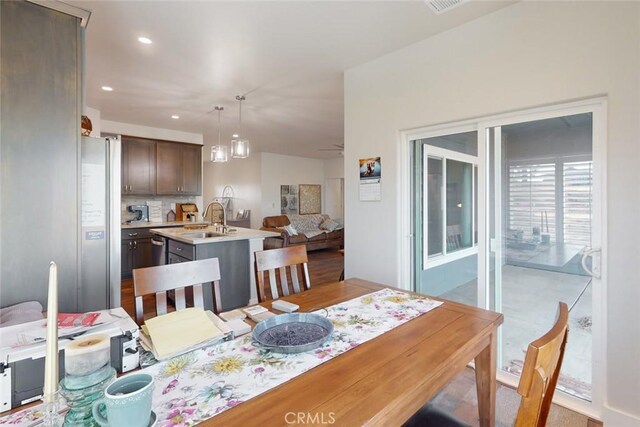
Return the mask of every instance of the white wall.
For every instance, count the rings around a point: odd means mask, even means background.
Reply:
[[[640,266],[637,247],[640,236],[640,176],[638,165],[640,161],[640,78],[640,2],[521,2],[348,71],[345,75],[345,165],[353,164],[361,157],[382,156],[382,202],[358,202],[358,175],[345,173],[345,223],[346,277],[354,276],[396,285],[398,275],[399,131],[429,125],[602,95],[608,97],[608,165],[607,200],[608,204],[607,385],[605,401],[605,425],[617,426],[640,425]]]
[[[203,165],[204,176],[203,187],[203,194],[205,205],[215,197],[222,196],[224,187],[228,185],[232,187],[235,197],[232,201],[234,218],[238,209],[251,209],[251,228],[260,228],[262,219],[261,210],[262,193],[261,180],[262,157],[260,153],[253,153],[246,159],[232,159],[226,163],[214,163],[210,162],[205,149],[205,161]]]
[[[102,132],[141,137],[179,142],[189,143],[203,145],[203,134],[179,131],[168,129],[151,127],[113,121],[103,120],[101,122]]]
[[[280,215],[280,185],[287,184],[324,184],[324,167],[323,160],[267,153],[262,153],[262,169],[261,173],[262,189],[262,216]],[[322,207],[324,211],[324,200],[322,200]]]
[[[507,149],[506,156],[509,160],[514,159],[519,160],[548,159],[557,157],[583,155],[591,156],[592,152],[592,132],[591,123],[587,126],[581,126],[547,130],[525,131],[510,131],[508,126],[503,126],[502,131],[503,139],[506,139]]]
[[[232,159],[225,163],[213,163],[205,161],[204,166],[204,199],[206,203],[214,197],[220,197],[225,186],[229,185],[233,188],[236,199],[234,201],[234,212],[238,209],[251,209],[251,228],[261,228],[263,216],[280,215],[280,185],[289,184],[318,184],[324,187],[325,165],[323,160],[266,153],[257,153],[252,153],[248,159]],[[340,175],[339,169],[332,165],[332,174]],[[324,212],[325,202],[323,196],[322,206]]]
[[[325,178],[322,192],[323,196],[323,213],[327,214],[332,218],[343,221],[344,217],[344,160],[342,157],[324,160],[324,174]]]
[[[344,158],[340,157],[341,158],[326,159],[323,161],[324,165],[324,175],[325,179],[344,178]],[[356,170],[356,168],[353,169]]]

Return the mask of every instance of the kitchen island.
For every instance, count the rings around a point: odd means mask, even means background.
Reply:
[[[217,257],[219,261],[221,274],[220,287],[222,307],[224,311],[239,307],[257,303],[257,298],[254,269],[254,252],[263,250],[263,242],[264,238],[280,235],[273,232],[236,227],[224,234],[217,232],[213,226],[201,229],[169,228],[150,229],[150,233],[166,239],[167,263],[174,263],[184,262]],[[210,286],[205,286],[203,291],[205,300],[205,309],[213,310],[213,300]]]

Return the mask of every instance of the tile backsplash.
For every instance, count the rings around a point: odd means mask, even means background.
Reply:
[[[156,201],[162,201],[162,220],[166,222],[166,214],[173,208],[175,212],[175,203],[197,203],[197,196],[122,196],[121,198],[121,221],[124,222],[133,218],[134,216],[132,213],[127,211],[127,206],[132,205],[145,205],[147,201],[151,200]]]

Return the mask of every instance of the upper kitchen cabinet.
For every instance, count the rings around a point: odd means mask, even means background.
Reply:
[[[122,195],[152,195],[156,193],[156,141],[147,139],[127,136],[122,136]]]
[[[202,148],[200,145],[163,142],[156,142],[157,156],[156,171],[157,175],[156,184],[156,194],[161,195],[201,195],[202,191],[201,181],[202,179]]]

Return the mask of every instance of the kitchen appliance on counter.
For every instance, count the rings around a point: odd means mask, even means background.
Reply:
[[[145,205],[128,205],[127,210],[135,215],[133,219],[126,221],[126,223],[140,222],[145,221],[149,221],[149,207]]]

